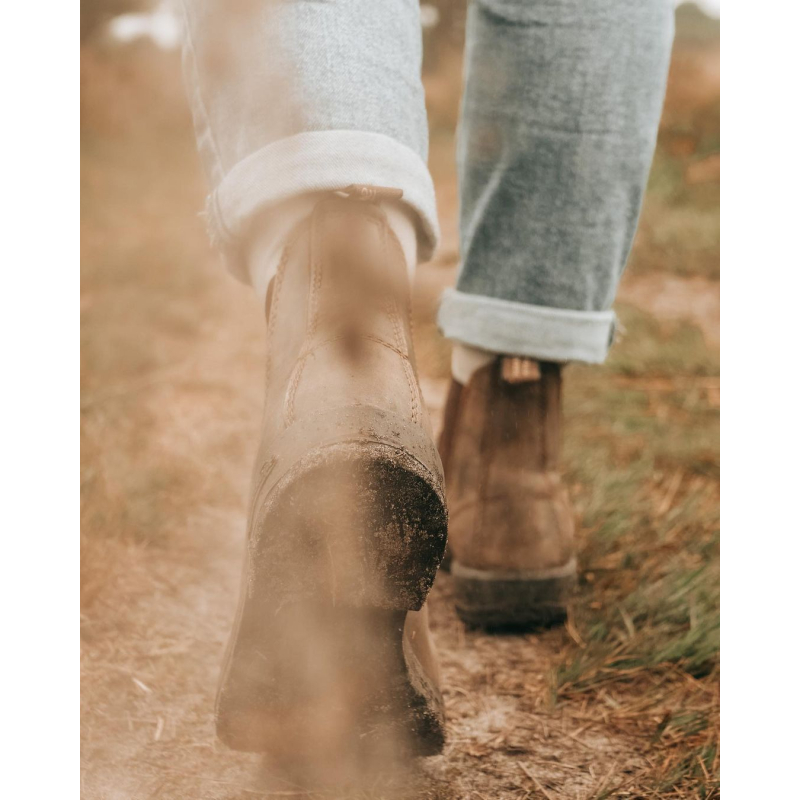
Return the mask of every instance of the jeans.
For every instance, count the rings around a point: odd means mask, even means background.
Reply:
[[[655,144],[673,33],[672,0],[472,0],[468,10],[464,93],[458,143],[461,261],[456,287],[443,295],[438,325],[449,339],[488,351],[558,361],[603,361],[615,327],[612,301],[631,246]],[[184,64],[199,149],[212,189],[206,208],[209,231],[235,273],[246,278],[242,249],[255,220],[267,218],[290,199],[360,183],[399,188],[414,223],[420,259],[430,258],[439,237],[434,188],[427,166],[427,128],[421,79],[421,37],[418,0],[184,0],[186,31]]]

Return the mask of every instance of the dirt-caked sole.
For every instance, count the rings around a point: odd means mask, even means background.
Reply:
[[[453,559],[450,568],[453,578],[454,601],[458,616],[468,625],[491,631],[526,631],[549,627],[565,622],[567,614],[567,606],[576,585],[576,565],[574,560],[563,566],[545,571],[513,571],[482,570],[463,566]]]
[[[336,439],[311,449],[287,468],[285,459],[277,479],[255,496],[240,604],[224,661],[216,709],[217,734],[233,750],[295,754],[298,747],[322,750],[382,746],[420,756],[440,752],[445,738],[442,697],[404,634],[408,614],[421,608],[433,582],[446,543],[447,515],[435,451],[428,452],[420,429],[402,430],[399,424],[387,427],[373,414],[372,424],[356,429],[342,416]]]

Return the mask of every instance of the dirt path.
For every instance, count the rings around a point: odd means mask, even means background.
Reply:
[[[150,593],[120,591],[123,613],[90,624],[85,636],[84,757],[83,797],[88,798],[219,798],[319,796],[265,771],[259,758],[229,752],[214,740],[211,717],[214,689],[223,645],[232,614],[239,567],[242,518],[223,517],[202,523],[189,566],[184,554],[152,553],[128,577],[130,584],[150,585]],[[537,783],[559,788],[558,797],[592,796],[605,776],[596,767],[613,758],[634,765],[638,758],[628,744],[606,731],[584,731],[580,723],[553,716],[540,707],[546,693],[545,670],[563,642],[562,634],[520,638],[491,638],[464,632],[448,603],[449,586],[447,578],[439,581],[433,595],[434,627],[442,658],[450,735],[445,755],[426,761],[408,796],[457,797],[519,797],[544,795]]]

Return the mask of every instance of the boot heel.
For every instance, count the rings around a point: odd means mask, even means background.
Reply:
[[[468,625],[489,630],[525,631],[548,627],[562,623],[567,617],[567,604],[572,595],[576,582],[576,564],[574,559],[566,565],[549,570],[517,572],[482,570],[466,567],[455,561],[451,563],[456,611],[459,617]]]
[[[294,424],[271,448],[274,464],[256,491],[251,516],[247,576],[252,595],[261,580],[269,584],[256,593],[287,599],[325,595],[340,604],[400,610],[419,610],[431,587],[446,547],[447,517],[441,463],[432,441],[422,428],[374,407],[344,408]]]
[[[300,462],[273,491],[274,500],[266,505],[254,530],[261,533],[252,539],[248,580],[254,595],[280,597],[289,603],[308,597],[326,597],[335,605],[408,611],[420,609],[432,585],[446,545],[447,518],[442,489],[435,476],[405,450],[374,442],[339,444],[314,452]]]
[[[217,702],[217,733],[231,749],[280,754],[282,749],[340,753],[344,759],[364,746],[378,743],[388,751],[430,756],[441,751],[444,739],[443,700],[403,638],[407,616],[423,606],[445,545],[446,519],[440,499],[425,476],[396,452],[339,446],[301,466],[302,480],[278,490],[278,499],[263,519],[264,535],[250,555],[245,590],[227,652]]]

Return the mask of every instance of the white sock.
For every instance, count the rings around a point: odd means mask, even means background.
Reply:
[[[454,379],[462,385],[466,385],[476,371],[500,356],[501,355],[455,341],[453,348],[451,363],[451,372]]]
[[[268,217],[251,244],[248,259],[248,269],[250,281],[262,303],[266,300],[267,289],[278,268],[286,240],[296,225],[311,214],[314,206],[319,200],[319,196],[310,194],[300,196],[281,204]],[[387,201],[379,204],[387,216],[389,225],[400,242],[405,258],[408,270],[409,282],[413,279],[417,261],[417,236],[412,214],[402,203]]]

